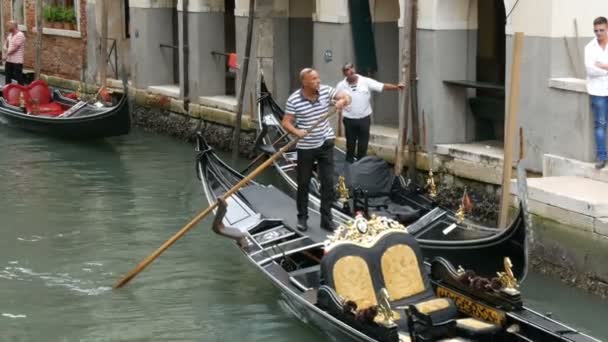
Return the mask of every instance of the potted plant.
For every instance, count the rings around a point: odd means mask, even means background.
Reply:
[[[50,6],[49,9],[49,27],[52,28],[57,28],[58,14],[58,8],[55,6]]]
[[[51,27],[53,19],[54,19],[53,16],[52,7],[50,6],[46,6],[43,11],[44,27]]]
[[[64,17],[65,15],[64,8],[60,6],[57,6],[55,7],[56,11],[55,28],[59,29],[63,29],[64,27],[63,21],[64,22],[65,21]]]
[[[69,8],[65,8],[64,17],[65,22],[66,20],[67,26],[68,27],[64,26],[64,29],[75,30],[76,28],[76,16],[74,8],[70,7]]]

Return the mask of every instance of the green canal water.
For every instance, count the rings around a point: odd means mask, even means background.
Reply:
[[[0,126],[0,341],[326,341],[326,337],[288,314],[276,289],[243,258],[233,244],[212,234],[207,219],[180,240],[122,290],[113,291],[111,287],[116,280],[161,244],[207,205],[195,174],[193,146],[176,140],[137,130],[130,135],[93,143],[69,142],[42,137]],[[527,305],[542,312],[552,312],[554,317],[603,340],[608,340],[608,326],[604,323],[608,313],[608,302],[586,294],[540,275],[531,274],[523,287]],[[260,181],[279,183],[279,179],[269,171]]]

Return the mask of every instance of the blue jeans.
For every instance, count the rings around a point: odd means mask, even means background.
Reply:
[[[595,96],[591,95],[591,104],[594,115],[595,138],[597,154],[597,160],[607,160],[608,158],[606,148],[606,133],[608,114],[608,96]]]

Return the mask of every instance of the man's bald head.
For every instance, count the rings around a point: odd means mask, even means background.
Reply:
[[[318,72],[312,68],[306,68],[302,69],[299,76],[300,76],[300,80],[303,88],[311,90],[318,90],[320,85],[320,80]]]

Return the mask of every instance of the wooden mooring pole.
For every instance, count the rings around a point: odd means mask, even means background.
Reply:
[[[517,127],[517,120],[521,70],[521,59],[524,35],[520,31],[514,34],[513,57],[510,80],[508,110],[506,120],[504,139],[504,152],[503,167],[502,190],[500,205],[499,221],[498,226],[504,229],[507,225],[510,195],[510,188],[514,149]]]
[[[398,143],[396,149],[394,172],[397,175],[401,175],[403,168],[403,156],[407,138],[407,125],[411,106],[410,103],[411,88],[412,82],[410,82],[411,78],[411,48],[413,11],[412,9],[415,4],[415,0],[405,0],[402,11],[403,23],[402,61],[403,65],[402,70],[402,75],[401,79],[405,86],[402,92],[402,105],[399,111],[399,122]]]
[[[36,29],[37,33],[36,38],[35,61],[35,79],[39,79],[41,74],[42,62],[41,54],[42,50],[42,40],[43,28],[42,30],[43,23],[42,16],[43,11],[42,0],[36,0]]]

